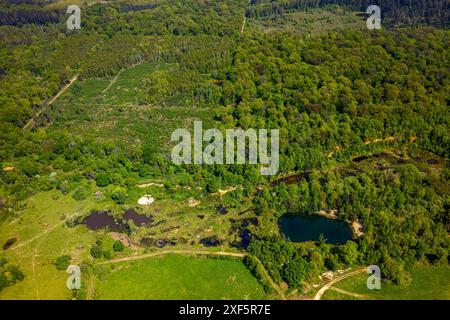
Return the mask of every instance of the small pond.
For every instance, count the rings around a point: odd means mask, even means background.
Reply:
[[[6,250],[10,248],[17,240],[17,238],[10,238],[10,240],[9,238],[3,246],[3,250]]]
[[[221,241],[216,238],[215,236],[211,236],[211,237],[204,238],[200,240],[200,242],[203,246],[208,247],[215,247],[221,245]]]
[[[83,224],[84,224],[89,228],[87,229],[96,230],[102,229],[108,227],[110,230],[119,231],[124,227],[120,225],[113,217],[109,212],[105,211],[98,211],[92,213],[84,219]]]
[[[343,244],[352,239],[353,235],[351,227],[343,221],[335,219],[329,219],[325,217],[317,215],[306,216],[307,215],[286,215],[281,217],[279,221],[280,229],[283,235],[288,239],[294,242],[319,241],[322,234],[328,244]]]
[[[147,225],[152,222],[152,218],[142,215],[138,214],[134,209],[128,209],[122,213],[121,219],[114,219],[110,212],[106,211],[101,211],[93,212],[83,220],[83,224],[87,226],[88,229],[93,230],[97,230],[107,228],[111,231],[124,231],[127,229],[127,225],[121,222],[121,220],[127,221],[132,220],[137,227]]]
[[[123,213],[122,218],[125,220],[132,220],[136,226],[142,226],[150,224],[152,221],[152,219],[151,218],[144,215],[141,215],[137,213],[134,209],[128,209]]]

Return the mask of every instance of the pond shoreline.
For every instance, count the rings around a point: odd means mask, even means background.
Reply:
[[[353,232],[354,238],[358,239],[364,236],[364,228],[361,223],[359,219],[358,219],[354,221],[345,220],[345,222],[349,224],[351,227]],[[329,219],[338,220],[340,220],[337,209],[336,209],[328,211],[322,210],[316,213],[317,215],[325,217]]]

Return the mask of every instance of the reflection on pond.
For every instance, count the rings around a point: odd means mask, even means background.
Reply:
[[[352,230],[346,223],[340,220],[333,219],[329,219],[325,217],[316,215],[307,216],[303,215],[286,215],[281,217],[279,221],[280,229],[283,235],[288,239],[295,242],[318,241],[322,236],[326,241],[327,243],[334,244],[343,244],[352,239]]]

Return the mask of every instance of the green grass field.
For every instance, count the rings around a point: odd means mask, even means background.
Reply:
[[[98,281],[96,288],[96,299],[103,299],[228,299],[264,299],[265,295],[263,288],[239,260],[222,260],[170,254],[163,257],[151,258],[142,261],[128,262],[117,264],[110,274],[102,281]]]
[[[410,271],[413,280],[409,286],[397,286],[390,283],[382,282],[381,290],[368,290],[366,284],[367,278],[367,274],[361,274],[355,277],[349,278],[335,285],[335,287],[341,289],[364,296],[361,299],[382,300],[446,300],[450,299],[450,268],[446,267],[423,267],[419,268],[415,268]],[[329,289],[324,295],[322,299],[329,300],[356,299],[352,297]]]
[[[110,202],[96,203],[91,198],[84,201],[75,201],[70,195],[64,196],[55,190],[38,194],[29,199],[27,208],[18,214],[18,218],[6,221],[0,225],[0,244],[4,244],[6,240],[15,237],[19,240],[8,250],[0,251],[0,257],[4,257],[10,262],[19,266],[25,275],[24,280],[11,287],[6,288],[0,292],[0,300],[11,299],[67,299],[71,297],[71,293],[66,287],[67,274],[63,271],[57,270],[54,264],[54,260],[61,255],[67,254],[71,255],[73,264],[78,264],[89,257],[90,244],[96,239],[94,233],[66,227],[64,222],[67,217],[86,213],[95,208],[108,204]]]

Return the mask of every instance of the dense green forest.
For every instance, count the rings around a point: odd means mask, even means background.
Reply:
[[[82,29],[66,31],[64,7],[29,1],[5,1],[0,8],[0,146],[0,221],[6,220],[24,205],[24,200],[41,191],[56,189],[65,194],[76,192],[74,198],[83,196],[78,186],[93,180],[100,188],[112,185],[126,189],[142,177],[163,179],[167,189],[178,185],[202,188],[207,193],[238,185],[243,187],[224,197],[223,205],[232,206],[250,197],[255,212],[263,222],[252,231],[255,236],[247,251],[259,258],[275,281],[284,281],[293,288],[327,270],[359,265],[380,264],[385,276],[399,283],[408,283],[407,268],[415,263],[447,264],[450,245],[449,197],[450,117],[449,108],[450,34],[448,28],[448,1],[378,1],[389,24],[379,31],[349,29],[306,35],[293,30],[260,32],[252,26],[252,19],[282,19],[287,12],[308,11],[331,5],[354,11],[365,11],[367,1],[238,1],[163,0],[159,1],[116,1],[82,7]],[[93,79],[113,79],[122,70],[144,62],[168,66],[146,75],[145,84],[134,98],[137,106],[190,107],[195,111],[210,107],[209,120],[219,128],[280,128],[280,177],[261,177],[257,167],[248,165],[176,166],[170,162],[169,135],[164,146],[156,146],[141,137],[141,143],[130,144],[115,138],[107,140],[85,135],[63,126],[70,117],[63,103],[46,106],[55,94],[76,75],[81,82]],[[334,247],[324,242],[297,245],[267,231],[284,214],[310,214],[323,210],[337,210],[341,220],[361,222],[365,230],[364,238]],[[387,149],[396,150],[395,156],[384,154],[385,165],[354,162],[357,156],[378,154]],[[439,167],[422,168],[419,159],[430,153]],[[292,184],[277,181],[281,176],[303,174],[301,181]],[[74,96],[84,88],[76,82],[70,91]],[[126,195],[111,196],[120,205]],[[242,24],[245,16],[248,22],[245,31]]]

